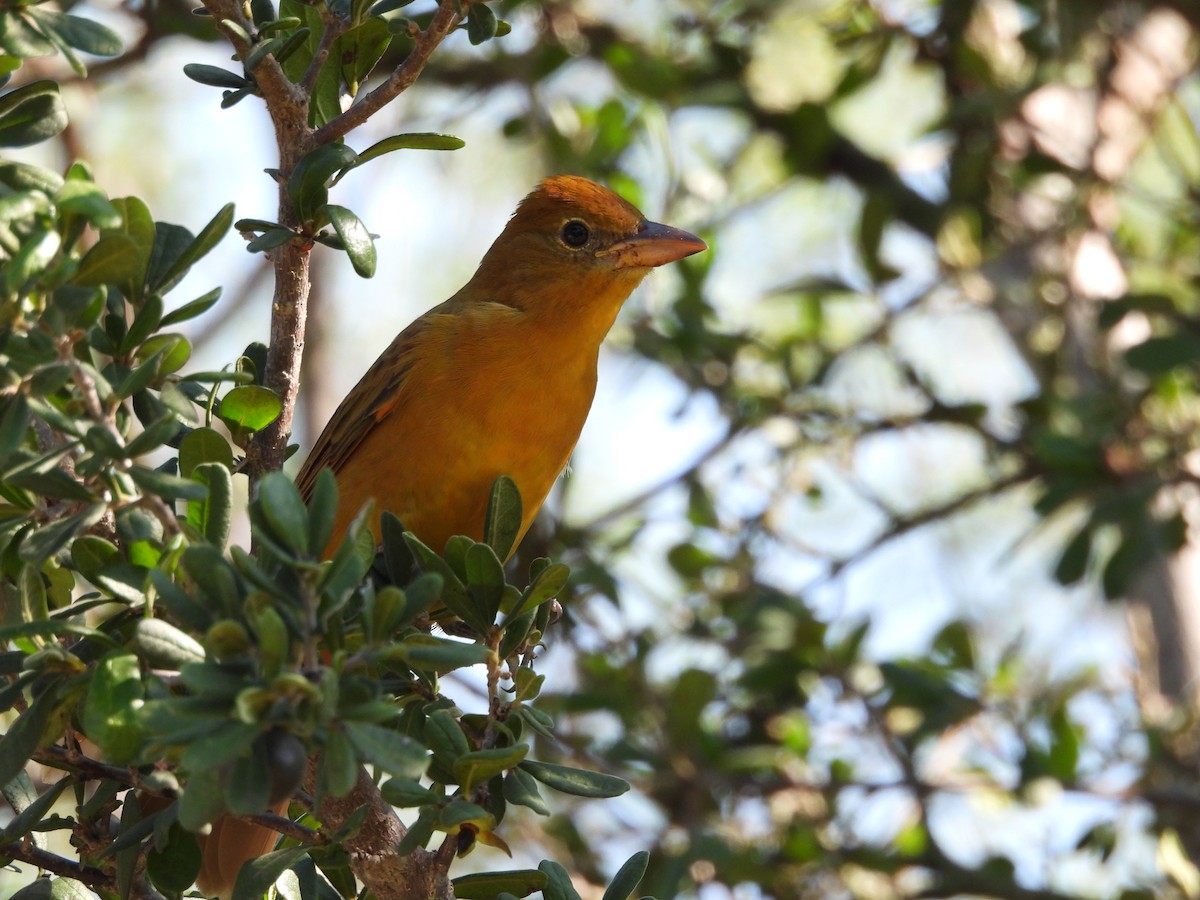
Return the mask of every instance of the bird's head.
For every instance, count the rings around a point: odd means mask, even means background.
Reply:
[[[560,287],[590,283],[593,291],[604,284],[604,294],[622,292],[619,303],[651,269],[707,249],[705,242],[689,232],[646,220],[637,208],[606,188],[579,176],[559,175],[545,179],[519,206],[484,258],[476,277],[494,288],[508,288],[507,293],[517,301],[514,305],[525,306],[524,298],[539,285]]]

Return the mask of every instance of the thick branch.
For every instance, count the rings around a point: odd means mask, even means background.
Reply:
[[[343,798],[327,797],[322,799],[317,813],[326,831],[332,833],[341,828],[350,817],[364,806],[370,811],[360,830],[342,844],[349,855],[351,870],[378,900],[453,900],[454,894],[447,872],[451,860],[420,848],[403,857],[396,853],[397,844],[406,835],[406,829],[382,796],[365,769],[361,769],[355,789]],[[313,782],[315,775],[315,765],[310,761],[308,781]]]
[[[282,468],[291,431],[298,389],[311,284],[310,275],[311,244],[294,241],[274,251],[275,287],[273,299],[265,385],[276,392],[282,402],[282,409],[277,419],[256,435],[247,450],[246,469],[253,479]],[[295,217],[281,187],[281,213],[285,211],[289,214],[280,221]]]

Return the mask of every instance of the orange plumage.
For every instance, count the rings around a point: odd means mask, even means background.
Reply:
[[[341,500],[333,540],[338,542],[364,502],[376,500],[375,530],[378,537],[378,510],[390,510],[425,543],[440,552],[449,536],[460,533],[479,539],[491,485],[503,473],[515,479],[524,504],[523,536],[569,458],[586,419],[595,391],[599,347],[626,298],[652,268],[702,250],[705,244],[689,233],[647,222],[637,209],[607,189],[579,177],[559,176],[548,179],[523,200],[471,279],[457,294],[417,319],[398,336],[344,400],[317,441],[296,482],[307,495],[319,470],[329,466],[337,477]]]
[[[296,479],[307,497],[320,470],[329,467],[336,475],[341,497],[331,547],[336,547],[365,502],[376,501],[372,527],[378,539],[380,509],[392,512],[425,543],[440,552],[451,535],[464,534],[480,540],[491,485],[501,473],[514,478],[523,499],[522,537],[571,455],[593,400],[600,345],[625,300],[651,269],[703,250],[706,244],[687,232],[646,221],[635,207],[601,186],[576,176],[550,177],[523,200],[469,282],[451,298],[421,316],[399,334],[335,411]],[[243,862],[267,851],[275,843],[273,833],[228,816],[217,820],[204,844],[204,866],[199,885],[205,893],[227,895]]]

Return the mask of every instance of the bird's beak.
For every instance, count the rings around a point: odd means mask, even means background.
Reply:
[[[650,268],[673,262],[707,249],[706,243],[696,236],[684,230],[644,220],[637,232],[633,235],[612,245],[600,254],[612,258],[616,268]]]

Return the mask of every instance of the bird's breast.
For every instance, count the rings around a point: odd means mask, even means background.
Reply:
[[[512,477],[521,492],[524,512],[522,536],[568,461],[586,419],[595,392],[598,345],[572,347],[548,338],[518,316],[504,316],[487,323],[463,318],[445,324],[434,340],[429,340],[406,374],[403,399],[367,438],[356,454],[354,472],[345,471],[338,477],[347,499],[359,504],[372,497],[379,508],[392,511],[427,544],[440,552],[449,536],[462,533],[480,540],[491,484],[501,473]]]

